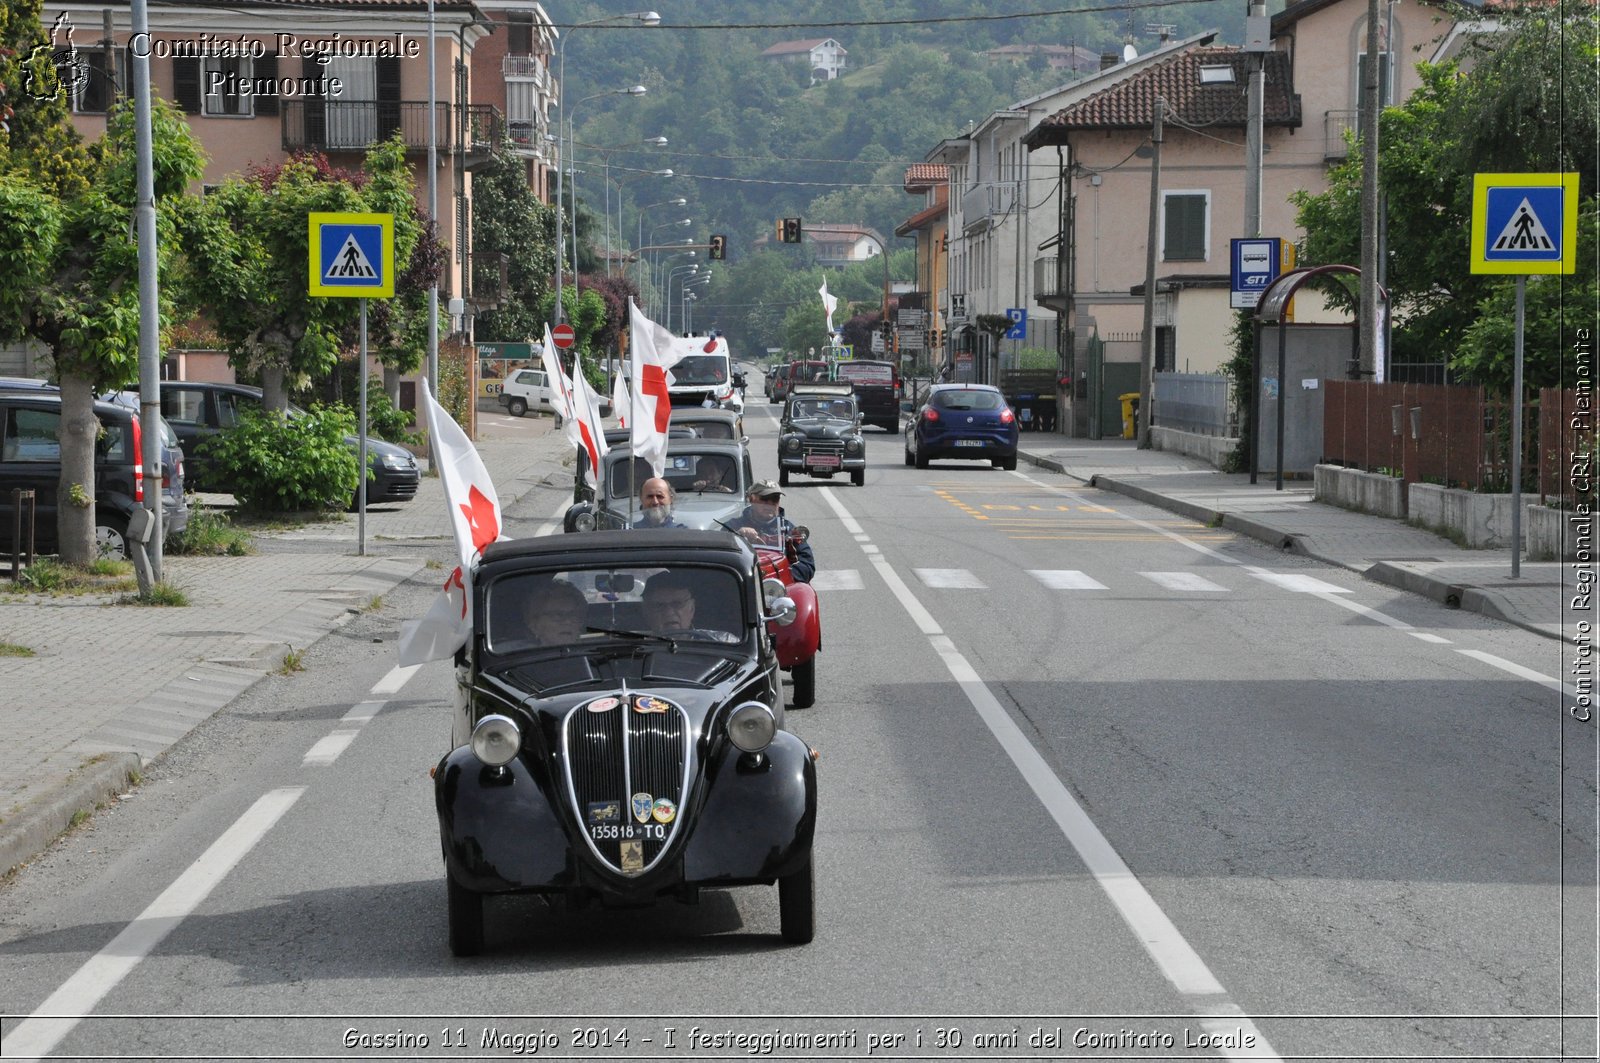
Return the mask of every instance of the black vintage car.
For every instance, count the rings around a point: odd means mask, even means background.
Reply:
[[[779,483],[787,486],[792,472],[830,478],[837,473],[848,472],[854,486],[864,485],[866,466],[865,442],[861,430],[862,420],[857,399],[848,385],[798,384],[791,387],[780,422],[778,445]]]
[[[484,898],[495,894],[530,893],[564,896],[570,903],[633,906],[667,898],[693,903],[702,888],[777,884],[782,939],[807,943],[814,933],[812,846],[817,804],[814,753],[786,728],[778,664],[767,627],[792,622],[795,607],[776,581],[761,582],[752,550],[730,533],[658,530],[596,533],[499,542],[486,549],[472,580],[474,631],[457,659],[458,693],[451,748],[433,771],[447,882],[450,948],[459,956],[484,949]]]
[[[740,441],[677,436],[673,432],[689,430],[682,425],[669,431],[663,474],[675,491],[674,519],[688,528],[710,529],[739,515],[746,504],[746,495],[754,479],[747,450]],[[563,518],[564,531],[573,532],[626,528],[640,516],[637,495],[642,484],[653,475],[651,464],[643,457],[633,458],[630,447],[615,444],[601,460],[602,468],[597,487],[591,488],[580,472],[573,504]]]

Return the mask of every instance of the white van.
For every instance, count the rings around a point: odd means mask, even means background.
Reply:
[[[546,373],[539,369],[524,368],[517,371],[503,382],[498,402],[514,416],[522,417],[530,408],[537,412],[554,412],[555,408],[552,394]]]

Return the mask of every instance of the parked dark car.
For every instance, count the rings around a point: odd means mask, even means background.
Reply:
[[[675,491],[674,518],[685,527],[700,529],[716,528],[719,522],[737,517],[746,504],[746,495],[754,479],[747,449],[742,442],[674,436],[669,430],[664,475]],[[626,528],[641,515],[637,503],[638,488],[655,473],[644,457],[633,458],[630,446],[614,446],[603,458],[598,490],[591,489],[585,481],[580,484],[578,501],[566,512],[563,529],[572,532]]]
[[[786,727],[779,668],[768,627],[790,623],[795,608],[775,580],[762,583],[750,548],[727,531],[655,530],[501,541],[487,547],[472,579],[473,630],[457,661],[458,693],[449,749],[432,772],[445,869],[450,950],[460,956],[485,949],[485,898],[518,892],[566,898],[568,903],[634,907],[667,899],[696,903],[701,889],[777,884],[781,939],[802,944],[814,938],[813,855],[817,786],[813,751]]]
[[[779,425],[778,449],[779,483],[787,487],[791,473],[831,478],[838,473],[848,473],[854,486],[863,486],[866,472],[866,453],[857,398],[849,385],[795,385],[790,391]]]
[[[900,383],[897,369],[892,362],[862,359],[847,359],[834,362],[831,368],[832,379],[836,382],[848,384],[854,389],[864,424],[881,428],[895,434],[900,430]]]
[[[12,551],[15,514],[12,491],[17,488],[34,490],[34,543],[38,553],[58,551],[57,496],[61,472],[59,433],[62,400],[58,389],[35,382],[0,386],[0,549]],[[137,408],[96,400],[93,410],[103,429],[95,443],[95,538],[101,555],[120,560],[128,559],[129,519],[135,508],[143,508],[146,485],[141,463],[142,429]],[[161,454],[163,535],[169,537],[186,529],[189,513],[184,491],[184,457],[175,437],[165,435]]]
[[[262,408],[262,389],[245,385],[187,381],[161,381],[162,414],[175,429],[190,460],[190,488],[200,491],[234,493],[237,484],[226,481],[207,459],[200,444],[237,424],[245,411]],[[420,470],[414,456],[402,446],[368,436],[370,478],[367,485],[367,503],[404,502],[414,497],[420,485]],[[358,436],[345,437],[353,452],[358,451]],[[352,484],[351,509],[356,506],[356,484]],[[291,417],[304,412],[290,404]]]
[[[1014,471],[1017,463],[1018,429],[1015,415],[997,387],[975,384],[942,384],[931,387],[924,403],[905,428],[905,464],[925,469],[933,458],[987,459],[996,467]]]

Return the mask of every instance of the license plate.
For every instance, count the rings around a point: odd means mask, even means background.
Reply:
[[[974,439],[961,439],[955,441],[955,446],[960,447],[982,447],[986,444],[984,440]]]
[[[807,461],[810,466],[817,467],[839,467],[842,463],[841,457],[834,455],[813,454],[807,456]]]

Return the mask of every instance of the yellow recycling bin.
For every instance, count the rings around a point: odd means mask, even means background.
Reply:
[[[1128,439],[1136,438],[1135,424],[1139,401],[1139,392],[1119,394],[1119,399],[1121,403],[1123,429],[1121,438]]]

